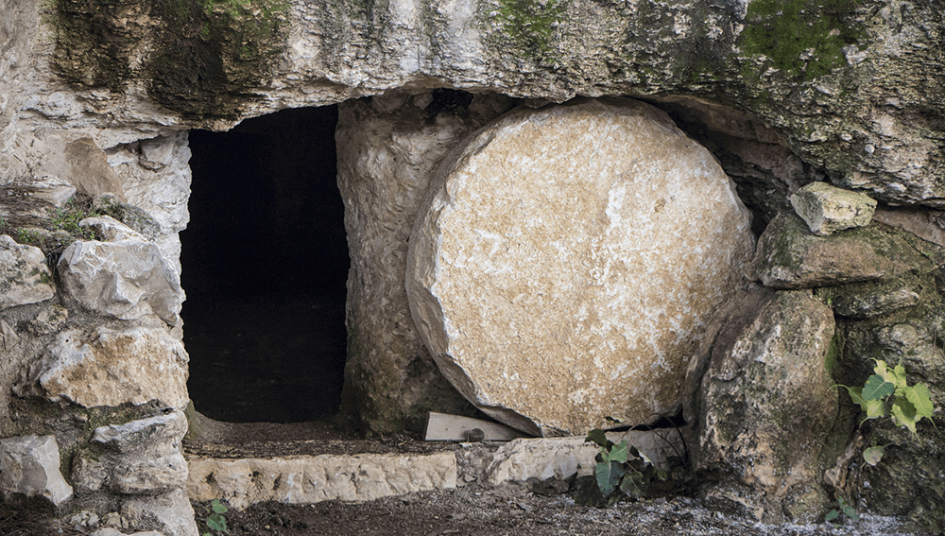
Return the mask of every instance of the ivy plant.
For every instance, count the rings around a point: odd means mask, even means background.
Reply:
[[[595,458],[595,477],[597,486],[603,497],[599,504],[609,507],[625,497],[635,498],[644,495],[650,484],[657,479],[664,481],[668,478],[666,472],[655,467],[647,457],[625,439],[616,444],[607,438],[605,432],[599,428],[590,431],[585,440],[596,444],[600,449]]]
[[[206,507],[206,515],[204,522],[208,530],[202,533],[202,536],[213,536],[220,533],[229,533],[226,524],[226,519],[224,515],[229,509],[216,498]]]

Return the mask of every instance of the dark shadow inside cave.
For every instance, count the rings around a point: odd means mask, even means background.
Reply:
[[[190,356],[189,392],[197,410],[210,418],[230,422],[297,422],[317,420],[336,413],[340,402],[346,349],[344,310],[349,259],[343,219],[345,210],[336,183],[335,129],[337,121],[337,106],[287,110],[246,121],[224,134],[198,130],[190,132],[192,194],[189,203],[190,223],[181,236],[182,283],[188,296],[183,308],[185,346]]]

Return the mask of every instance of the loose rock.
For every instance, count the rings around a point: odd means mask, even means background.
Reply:
[[[18,244],[9,235],[0,235],[0,310],[15,306],[36,303],[50,299],[55,293],[51,274],[45,262],[45,257],[39,248]]]
[[[0,492],[7,501],[13,495],[18,494],[30,497],[44,497],[58,507],[73,497],[73,488],[66,483],[60,472],[60,460],[59,449],[55,436],[25,436],[0,439]]]
[[[865,226],[869,224],[877,205],[876,201],[864,194],[838,188],[824,182],[814,182],[801,188],[789,198],[798,215],[803,218],[812,232],[820,236],[826,236],[845,229]]]

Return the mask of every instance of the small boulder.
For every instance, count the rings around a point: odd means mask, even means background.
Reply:
[[[50,299],[55,293],[51,273],[45,262],[45,257],[40,249],[32,246],[18,244],[9,235],[0,235],[0,310],[15,306],[37,303]]]
[[[157,245],[144,239],[140,234],[110,218],[96,218],[92,226],[107,235],[118,239],[113,242],[89,241],[77,241],[65,249],[57,266],[65,293],[87,310],[125,320],[137,319],[154,313],[170,326],[177,326],[184,296],[176,270],[164,257]]]
[[[66,483],[60,472],[60,459],[59,448],[54,435],[47,436],[27,436],[13,437],[0,440],[0,492],[6,501],[13,495],[23,495],[29,497],[44,497],[59,507],[72,497],[74,489]]]
[[[812,232],[820,236],[825,236],[849,228],[865,226],[869,224],[877,205],[876,201],[864,194],[835,187],[825,182],[813,182],[801,188],[790,197],[791,203],[798,215],[805,221]]]
[[[794,214],[781,213],[771,221],[759,239],[753,263],[757,277],[765,286],[778,289],[796,289],[833,286],[850,283],[889,279],[906,272],[929,273],[935,269],[935,264],[904,236],[906,232],[877,223],[864,228],[851,229],[846,232],[823,237],[812,234],[803,220]]]
[[[116,406],[126,403],[140,405],[156,399],[169,407],[183,409],[189,401],[186,386],[188,357],[182,343],[163,329],[137,328],[121,331],[101,327],[92,332],[70,330],[60,333],[43,357],[31,366],[25,377],[14,388],[20,396],[42,396],[52,401],[68,400],[85,407]]]
[[[762,520],[781,522],[784,510],[804,522],[812,522],[825,504],[820,482],[823,473],[819,459],[825,443],[824,439],[836,420],[839,395],[825,363],[835,329],[832,311],[807,291],[768,293],[758,292],[746,301],[740,318],[729,323],[720,334],[699,382],[696,399],[687,417],[696,423],[696,441],[691,445],[694,469],[709,479],[703,493],[708,504],[746,513]]]

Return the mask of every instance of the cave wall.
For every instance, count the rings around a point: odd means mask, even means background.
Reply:
[[[580,0],[549,2],[394,1],[390,2],[252,0],[244,4],[189,2],[64,0],[5,3],[0,21],[0,202],[5,234],[33,231],[20,237],[54,260],[75,240],[91,242],[83,231],[46,229],[71,192],[99,202],[95,211],[118,218],[97,222],[94,232],[133,251],[147,249],[152,275],[122,272],[128,281],[167,281],[167,285],[136,298],[90,301],[66,288],[53,271],[36,280],[34,298],[5,305],[0,314],[0,427],[2,438],[55,437],[62,473],[75,492],[71,507],[126,514],[133,528],[157,528],[167,536],[197,533],[183,489],[180,449],[187,359],[178,314],[186,289],[180,289],[179,234],[187,225],[190,176],[188,129],[227,130],[245,119],[292,107],[319,106],[380,95],[378,103],[415,114],[406,126],[375,117],[380,132],[405,127],[405,141],[427,129],[426,91],[442,88],[516,98],[533,107],[581,96],[633,95],[663,107],[690,135],[714,151],[756,215],[756,231],[789,207],[787,197],[805,183],[817,180],[868,193],[887,206],[885,218],[930,241],[941,235],[939,209],[945,208],[945,89],[943,82],[945,11],[942,2],[769,0],[671,3]],[[402,349],[369,364],[355,351],[348,364],[349,398],[369,430],[386,431],[416,420],[417,412],[440,404],[466,412],[438,377],[408,325],[393,332]],[[901,313],[876,329],[842,325],[854,348],[894,354],[920,348],[935,363],[938,332],[918,313]],[[92,355],[123,362],[126,390],[104,382],[82,392],[40,381],[62,356],[86,343]],[[442,114],[444,139],[418,167],[425,173],[452,142],[492,117],[462,115],[462,107]],[[154,429],[151,443],[125,447],[127,455],[99,456],[109,445],[97,431],[110,425],[113,435]],[[133,466],[143,476],[150,474],[139,462],[146,456],[165,458],[173,469],[156,480],[125,481],[115,476]],[[397,258],[405,223],[352,245],[386,244],[380,250]],[[359,314],[370,300],[354,291],[349,298],[349,328],[373,330]],[[370,400],[358,394],[359,387],[394,377],[397,384],[383,400]],[[128,345],[167,375],[145,382]],[[908,506],[875,500],[873,506],[889,513],[908,513]],[[920,325],[919,335],[902,343],[900,324]],[[342,172],[354,204],[357,172]],[[355,100],[343,114],[374,105]],[[922,295],[926,296],[932,271],[922,273]],[[936,372],[917,367],[921,376],[936,380]],[[409,220],[412,193],[401,218]]]

